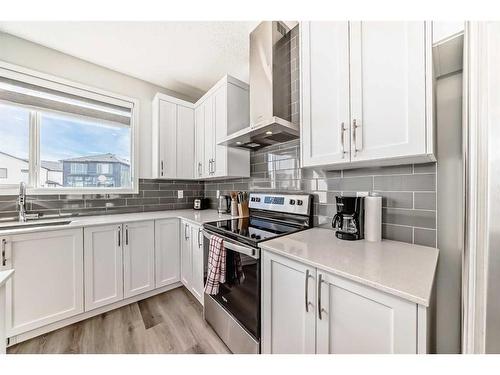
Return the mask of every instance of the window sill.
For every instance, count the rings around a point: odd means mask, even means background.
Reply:
[[[65,195],[100,194],[138,194],[139,192],[138,185],[137,187],[124,189],[125,188],[56,188],[31,188],[27,187],[26,192],[27,195],[57,195],[61,194]],[[5,195],[19,195],[19,187],[14,187],[0,188],[0,196]]]

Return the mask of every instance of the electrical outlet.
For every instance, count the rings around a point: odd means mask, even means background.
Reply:
[[[177,195],[178,199],[182,199],[184,195],[183,192],[183,190],[178,190]]]

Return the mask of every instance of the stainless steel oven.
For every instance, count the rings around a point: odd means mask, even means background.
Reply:
[[[224,247],[226,251],[226,266],[225,283],[220,283],[218,295],[205,295],[204,317],[215,330],[233,353],[260,353],[260,249],[243,244],[222,236],[224,240]],[[204,259],[208,258],[209,245],[211,236],[216,234],[204,228]],[[206,279],[208,262],[204,261],[204,274]]]
[[[204,240],[204,267],[206,276],[211,235],[222,238],[226,253],[225,282],[219,285],[219,292],[215,295],[205,294],[204,303],[204,317],[233,353],[260,353],[260,294],[261,274],[260,251],[259,244],[266,241],[312,227],[312,194],[261,193],[250,193],[249,206],[249,216],[245,217],[226,219],[203,224]]]

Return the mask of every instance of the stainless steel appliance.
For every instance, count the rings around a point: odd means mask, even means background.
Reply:
[[[337,214],[334,217],[332,221],[332,227],[336,230],[335,234],[337,238],[345,240],[358,240],[364,238],[364,197],[336,197]]]
[[[288,141],[299,137],[299,125],[291,122],[291,80],[290,41],[291,35],[289,27],[282,21],[263,21],[250,34],[250,61],[249,68],[250,102],[250,123],[248,127],[229,135],[218,144],[255,150],[269,145]]]
[[[193,208],[196,210],[201,210],[209,208],[209,202],[208,198],[195,198]]]
[[[218,199],[218,207],[217,209],[219,213],[229,213],[230,211],[230,206],[231,198],[227,195],[220,195]]]
[[[203,225],[204,241],[204,266],[205,278],[207,273],[207,261],[211,236],[215,235],[223,238],[226,251],[226,282],[221,284],[217,295],[211,295],[205,294],[204,305],[204,317],[233,353],[260,353],[260,266],[260,250],[259,246],[261,242],[313,227],[312,202],[312,195],[302,194],[250,193],[249,200],[249,217],[211,222]]]

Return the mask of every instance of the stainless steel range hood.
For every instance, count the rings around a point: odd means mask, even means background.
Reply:
[[[250,36],[250,126],[230,135],[218,144],[233,147],[252,149],[256,149],[277,143],[285,142],[299,137],[299,126],[291,122],[291,82],[290,49],[290,29],[281,21],[266,21],[259,24]]]

